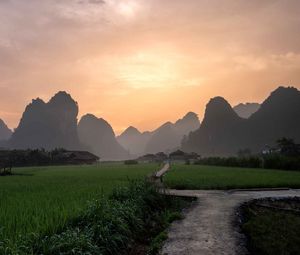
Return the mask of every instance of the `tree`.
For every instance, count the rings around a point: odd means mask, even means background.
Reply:
[[[298,146],[295,144],[294,140],[289,138],[284,137],[278,140],[277,139],[277,144],[280,150],[280,153],[286,156],[298,156],[299,154]]]

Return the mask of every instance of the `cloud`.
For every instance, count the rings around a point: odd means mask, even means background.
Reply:
[[[158,104],[164,92],[168,91],[167,97],[171,106],[179,107],[178,102],[182,102],[180,92],[185,93],[187,108],[192,108],[192,100],[198,108],[197,100],[202,100],[205,105],[206,98],[224,91],[224,96],[240,96],[249,91],[257,97],[265,94],[269,85],[264,85],[283,83],[287,80],[300,88],[299,66],[300,44],[300,18],[299,13],[300,1],[296,0],[283,1],[279,0],[202,0],[171,0],[73,0],[0,0],[0,85],[1,89],[0,108],[4,114],[14,109],[20,115],[27,101],[42,94],[48,96],[62,89],[68,90],[81,101],[82,111],[91,110],[106,112],[114,111],[108,107],[113,107],[117,113],[120,109],[118,105],[136,107],[134,97],[139,90],[137,103],[141,104],[145,101],[154,101]],[[8,121],[13,127],[18,119],[9,114]],[[241,83],[245,88],[241,92]]]

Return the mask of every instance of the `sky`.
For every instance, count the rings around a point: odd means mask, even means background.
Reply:
[[[67,91],[78,102],[80,109],[80,116],[90,113],[107,120],[118,134],[131,125],[143,131],[152,130],[166,121],[175,121],[190,111],[195,111],[202,120],[207,102],[214,96],[223,96],[233,105],[243,102],[261,102],[276,88],[280,85],[300,87],[300,0],[91,0],[0,0],[0,116],[12,129],[17,126],[27,104],[37,97],[47,101],[58,91]]]

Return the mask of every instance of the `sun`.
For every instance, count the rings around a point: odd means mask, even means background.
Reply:
[[[133,17],[135,14],[137,9],[137,5],[133,2],[128,1],[124,2],[123,2],[118,5],[118,9],[119,13],[125,16],[129,17]]]
[[[125,85],[126,84],[133,88],[165,87],[169,86],[175,82],[179,78],[178,75],[179,72],[177,67],[176,58],[166,54],[155,52],[145,52],[139,52],[136,54],[129,57],[120,63],[117,67],[118,67],[117,72],[120,80],[121,79]]]

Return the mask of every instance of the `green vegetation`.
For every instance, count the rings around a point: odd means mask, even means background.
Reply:
[[[126,165],[134,165],[138,164],[138,161],[136,160],[125,160],[124,163]]]
[[[48,235],[35,234],[18,240],[13,245],[8,242],[0,243],[0,253],[9,255],[12,254],[42,254],[46,255],[59,254],[101,254],[105,255],[112,254],[137,254],[141,247],[150,254],[157,254],[161,241],[165,239],[162,232],[168,225],[170,221],[178,218],[177,212],[187,203],[179,198],[170,198],[158,192],[157,187],[147,181],[133,181],[131,184],[114,190],[112,194],[106,198],[92,201],[86,209],[79,216],[68,222],[66,226],[54,234]],[[150,241],[154,238],[153,245]]]
[[[213,157],[203,158],[198,160],[193,164],[200,165],[204,165],[219,166],[230,167],[251,168],[274,169],[288,170],[292,170],[299,171],[300,169],[300,157],[291,157],[283,155],[277,154],[269,154],[271,155],[266,155],[262,157],[258,156],[242,157]]]
[[[300,214],[299,216],[300,203],[299,199],[293,202],[292,200],[288,199],[285,203],[287,207],[291,207],[291,204],[294,203],[296,209],[293,213],[293,209],[285,210],[276,210],[273,208],[264,207],[260,205],[261,201],[254,201],[243,206],[243,214],[245,218],[245,222],[242,226],[242,230],[245,232],[249,239],[249,248],[252,253],[258,255],[294,255],[299,254],[300,248]],[[278,207],[278,202],[275,201],[268,203],[269,206],[274,207]],[[280,202],[280,208],[283,204],[283,201]]]
[[[153,164],[144,164],[129,166],[122,164],[104,164],[97,166],[76,166],[42,167],[12,169],[15,175],[11,176],[0,176],[0,240],[8,239],[13,243],[23,235],[30,233],[38,233],[44,235],[50,235],[58,232],[65,227],[70,220],[78,217],[88,205],[88,201],[108,196],[114,188],[128,185],[130,179],[142,179],[155,170],[157,166]]]
[[[176,164],[171,166],[171,171],[165,176],[165,182],[168,187],[179,189],[224,189],[247,188],[255,188],[286,187],[292,187],[290,188],[300,187],[300,172],[294,171],[272,170],[261,169],[241,168],[220,167],[212,166],[188,165]]]
[[[291,139],[286,138],[282,138],[277,141],[277,147],[273,148],[268,147],[264,150],[264,154],[259,155],[252,155],[249,149],[240,150],[238,153],[238,157],[210,157],[197,159],[193,164],[202,165],[220,166],[227,167],[255,168],[269,169],[292,170],[300,171],[300,145],[298,145]]]

